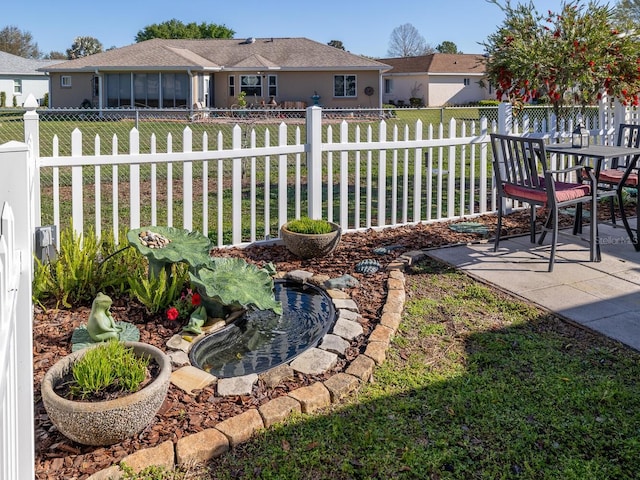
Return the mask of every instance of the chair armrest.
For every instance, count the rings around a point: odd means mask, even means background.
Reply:
[[[554,174],[569,173],[573,171],[583,170],[590,170],[593,168],[589,166],[578,165],[577,165],[563,169],[557,170],[547,170],[548,173]]]

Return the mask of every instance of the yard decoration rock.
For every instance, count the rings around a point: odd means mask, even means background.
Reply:
[[[73,366],[88,350],[84,349],[62,358],[47,371],[41,385],[41,393],[44,406],[51,421],[61,433],[73,441],[87,445],[111,445],[119,442],[140,432],[151,423],[166,397],[172,368],[170,358],[159,349],[151,345],[138,342],[125,342],[125,346],[132,347],[136,355],[147,355],[160,367],[157,376],[147,385],[136,392],[115,399],[104,401],[74,401],[62,397],[54,390],[63,381]]]

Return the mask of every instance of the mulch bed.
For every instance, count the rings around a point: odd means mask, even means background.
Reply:
[[[334,371],[317,376],[297,375],[295,379],[270,389],[259,381],[250,396],[216,397],[214,388],[205,388],[195,395],[186,394],[172,385],[155,422],[136,437],[110,447],[95,447],[76,444],[60,434],[47,417],[39,394],[41,381],[47,369],[60,358],[70,353],[72,330],[87,321],[90,310],[89,306],[66,310],[36,308],[34,314],[34,385],[35,405],[36,479],[84,479],[96,472],[112,465],[134,451],[155,446],[169,439],[174,442],[183,437],[212,427],[221,421],[267,402],[296,388],[327,378],[336,372],[343,371],[365,346],[366,339],[377,323],[386,297],[385,282],[388,275],[384,268],[375,274],[363,275],[354,272],[354,266],[361,260],[374,257],[384,267],[404,252],[478,241],[484,238],[479,234],[453,232],[447,223],[433,223],[343,235],[339,248],[330,257],[306,260],[297,259],[281,245],[253,246],[243,249],[223,249],[214,251],[214,255],[241,257],[258,265],[272,261],[279,271],[305,270],[335,278],[347,273],[359,279],[359,285],[347,291],[360,308],[365,335],[353,342],[345,358],[337,366]],[[163,348],[170,337],[179,331],[180,326],[166,320],[163,315],[149,317],[142,306],[126,298],[115,299],[111,311],[116,320],[132,322],[140,328],[141,341]],[[528,232],[528,212],[513,213],[505,219],[503,235],[516,235]],[[488,227],[489,237],[493,237],[497,219],[493,214],[469,220],[483,223]],[[381,246],[397,246],[390,253],[379,255],[372,253],[373,249]]]

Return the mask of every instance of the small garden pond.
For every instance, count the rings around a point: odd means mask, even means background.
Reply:
[[[219,378],[226,378],[263,372],[291,360],[309,348],[317,346],[336,321],[336,311],[332,300],[324,290],[315,286],[276,279],[274,287],[275,298],[283,304],[283,315],[276,315],[272,310],[250,311],[239,319],[216,332],[206,336],[193,345],[189,354],[191,364],[206,371]]]

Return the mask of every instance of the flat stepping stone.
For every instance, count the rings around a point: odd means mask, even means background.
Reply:
[[[248,375],[218,379],[217,388],[218,395],[222,396],[251,395],[254,384],[258,381],[258,375],[254,373]]]
[[[403,248],[403,246],[399,245],[392,245],[388,246],[385,246],[377,247],[372,250],[374,254],[380,255],[384,255],[392,252],[393,250]]]
[[[354,277],[348,274],[346,274],[339,277],[325,281],[325,286],[330,289],[335,289],[342,290],[342,289],[355,287],[359,285],[359,281]]]
[[[454,231],[460,233],[471,233],[484,235],[488,234],[488,228],[484,224],[476,222],[460,222],[449,225],[449,228]]]
[[[337,354],[316,348],[312,348],[305,351],[293,360],[290,365],[294,370],[304,374],[316,375],[321,374],[335,367],[338,360]]]
[[[323,338],[321,343],[318,348],[337,354],[343,358],[347,349],[351,344],[345,340],[341,337],[337,335],[333,334],[326,334]]]

